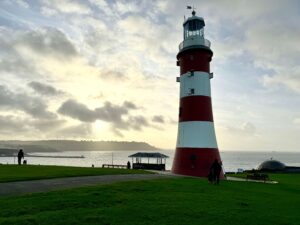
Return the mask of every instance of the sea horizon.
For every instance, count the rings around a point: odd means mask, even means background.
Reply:
[[[127,157],[137,152],[149,152],[149,150],[136,150],[132,151],[116,150],[114,151],[71,151],[49,152],[41,152],[29,153],[33,155],[44,156],[52,156],[50,157],[34,157],[26,156],[27,163],[33,165],[52,165],[69,166],[90,167],[93,165],[96,167],[102,167],[102,164],[118,164],[125,165],[128,161],[132,162],[132,159]],[[232,151],[221,151],[220,154],[225,172],[235,172],[239,169],[247,170],[256,168],[263,162],[271,159],[280,161],[289,166],[300,166],[300,152],[290,152],[268,151],[263,152],[245,151]],[[170,170],[172,166],[175,150],[157,150],[169,157],[166,161],[166,170]],[[0,157],[0,164],[16,164],[16,157]],[[53,158],[53,156],[64,156],[68,157],[73,156],[82,156],[85,158]],[[152,159],[149,161],[155,163],[155,160]]]

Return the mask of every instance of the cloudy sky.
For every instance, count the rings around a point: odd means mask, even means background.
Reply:
[[[185,5],[195,5],[197,14],[205,18],[206,26],[205,35],[212,43],[214,54],[211,66],[214,77],[211,81],[214,118],[219,148],[223,151],[229,150],[278,151],[300,151],[300,1],[259,0],[251,1],[203,1],[161,0],[153,1],[71,0],[0,0],[0,139],[55,139],[144,141],[156,146],[173,150],[176,142],[179,93],[179,83],[174,82],[180,71],[176,65],[176,55],[178,51],[178,45],[182,40],[182,24],[184,15],[191,15]]]

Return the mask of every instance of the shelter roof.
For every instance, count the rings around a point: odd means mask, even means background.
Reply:
[[[140,152],[133,154],[127,157],[136,158],[169,158],[169,156],[163,154],[158,152],[151,153],[145,152]]]

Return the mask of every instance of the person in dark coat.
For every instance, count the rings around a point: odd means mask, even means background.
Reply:
[[[128,160],[127,165],[127,169],[131,169],[131,164]]]
[[[212,178],[212,182],[213,180],[214,184],[219,184],[220,172],[221,174],[222,167],[220,162],[219,164],[219,162],[216,158],[212,165],[210,171]]]
[[[20,149],[18,153],[18,165],[21,165],[22,158],[24,158],[24,153],[22,149]]]

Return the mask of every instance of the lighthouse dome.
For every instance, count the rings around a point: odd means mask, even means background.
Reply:
[[[204,18],[203,17],[199,17],[194,15],[185,20],[183,26],[184,26],[191,21],[198,21],[198,22],[201,26],[205,26]]]
[[[275,160],[268,160],[266,161],[265,161],[259,165],[258,170],[262,170],[275,171],[280,171],[284,170],[286,166],[285,165],[285,164],[279,161]]]

